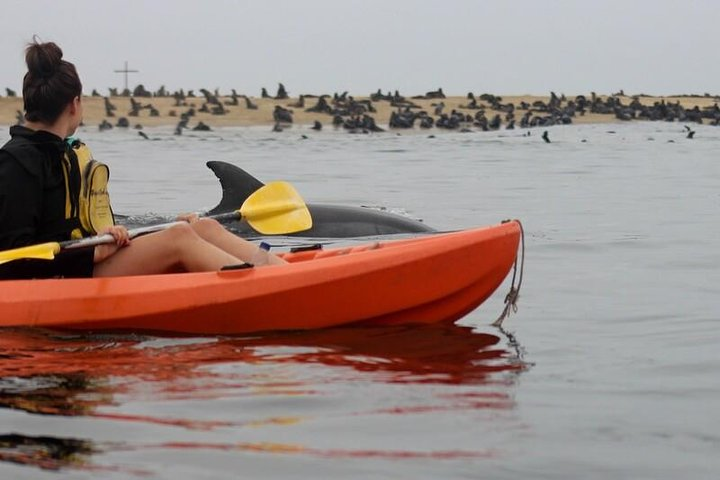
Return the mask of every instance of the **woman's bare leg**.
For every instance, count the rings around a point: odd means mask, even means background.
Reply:
[[[152,274],[166,273],[173,271],[217,271],[224,266],[242,263],[241,259],[204,240],[188,225],[179,225],[169,229],[136,238],[129,246],[122,248],[105,260],[95,265],[94,270],[94,277]]]
[[[252,258],[258,247],[254,244],[235,235],[227,230],[214,219],[203,218],[190,224],[194,231],[203,239],[231,255],[240,259],[244,262],[251,262]],[[287,262],[279,257],[271,253],[269,259],[269,264],[286,264]]]

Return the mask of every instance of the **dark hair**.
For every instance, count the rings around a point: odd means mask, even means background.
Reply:
[[[25,114],[25,120],[33,122],[40,121],[50,124],[54,123],[68,104],[76,97],[82,96],[82,85],[74,65],[62,59],[63,53],[59,46],[52,42],[44,43],[38,43],[37,38],[33,38],[33,42],[27,45],[25,58],[28,70],[23,79],[23,95]]]

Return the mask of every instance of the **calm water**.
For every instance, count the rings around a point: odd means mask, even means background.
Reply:
[[[203,162],[213,159],[236,163],[263,180],[285,179],[293,183],[308,201],[384,207],[446,231],[518,218],[525,224],[527,259],[518,313],[507,319],[504,331],[489,326],[501,310],[507,281],[490,300],[455,326],[399,329],[351,329],[242,338],[67,337],[33,332],[3,332],[0,345],[0,478],[395,478],[546,478],[711,479],[720,471],[720,172],[720,128],[697,126],[694,140],[686,139],[682,124],[629,124],[549,128],[551,145],[540,140],[542,130],[486,133],[385,134],[357,136],[331,131],[315,134],[299,127],[274,135],[268,128],[236,129],[173,137],[170,128],[145,131],[158,141],[145,141],[133,131],[80,132],[97,156],[110,163],[115,211],[133,215],[166,214],[212,207],[220,200],[220,186]]]

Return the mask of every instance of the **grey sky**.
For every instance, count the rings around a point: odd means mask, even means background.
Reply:
[[[2,0],[4,23],[0,31],[0,54],[4,64],[0,74],[0,95],[6,86],[20,91],[24,70],[23,47],[35,34],[59,44],[79,69],[87,94],[94,88],[107,95],[107,87],[122,87],[123,76],[112,71],[121,68],[125,60],[141,72],[130,76],[131,88],[141,82],[148,90],[215,88],[258,96],[263,85],[273,94],[281,81],[291,94],[349,92],[356,95],[399,89],[402,94],[419,94],[442,86],[446,94],[487,93],[501,94],[614,92],[663,94],[720,92],[716,39],[720,12],[720,0],[440,0],[259,0],[255,1],[207,0],[122,0]]]

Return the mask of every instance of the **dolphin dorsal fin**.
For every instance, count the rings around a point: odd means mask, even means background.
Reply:
[[[207,167],[211,169],[219,180],[222,188],[222,198],[219,204],[208,212],[210,214],[215,214],[228,212],[239,209],[247,198],[258,189],[265,184],[241,168],[226,162],[218,161],[206,161]]]

